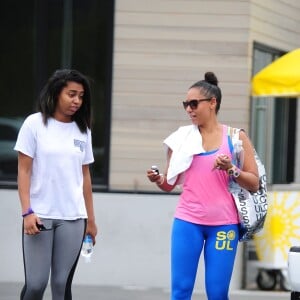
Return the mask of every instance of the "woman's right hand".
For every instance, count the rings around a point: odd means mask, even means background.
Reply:
[[[154,170],[150,169],[147,170],[147,175],[148,179],[152,182],[156,182],[155,183],[159,181],[160,179],[161,181],[161,174],[157,174]]]

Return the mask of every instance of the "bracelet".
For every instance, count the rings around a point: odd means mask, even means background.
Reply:
[[[22,215],[23,218],[29,215],[34,213],[34,212],[30,206],[27,210],[28,211],[25,211]]]
[[[160,174],[160,180],[159,180],[155,183],[158,183],[156,184],[160,186],[164,183],[165,179],[164,175],[162,174]]]

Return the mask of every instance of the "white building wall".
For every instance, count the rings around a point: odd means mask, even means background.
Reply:
[[[162,147],[162,140],[179,126],[190,123],[182,107],[181,101],[185,98],[189,85],[203,78],[205,71],[214,71],[219,79],[223,94],[223,100],[220,115],[222,121],[238,127],[248,128],[249,120],[249,61],[248,46],[249,41],[250,1],[194,1],[180,0],[174,1],[116,0],[114,59],[114,78],[113,85],[110,164],[109,187],[113,190],[153,190],[157,189],[146,180],[145,170],[154,163],[163,168],[165,157]]]
[[[286,51],[299,47],[300,33],[300,9],[298,0],[226,0],[221,1],[187,0],[116,0],[113,79],[112,112],[109,182],[109,189],[114,190],[152,191],[157,189],[145,178],[145,170],[153,164],[158,164],[163,169],[165,158],[162,146],[163,139],[180,125],[190,124],[181,105],[189,86],[196,81],[203,78],[204,73],[209,70],[214,71],[220,80],[220,86],[223,92],[223,99],[219,118],[221,122],[249,130],[250,114],[250,83],[252,71],[252,50],[254,41]]]
[[[251,31],[251,39],[249,45],[252,46],[252,41],[256,41],[264,44],[270,47],[273,47],[287,52],[296,48],[299,48],[300,44],[300,1],[296,0],[268,0],[264,1],[256,0],[251,0],[251,21],[250,25]]]

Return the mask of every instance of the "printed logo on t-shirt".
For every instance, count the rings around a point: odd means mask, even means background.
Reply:
[[[85,143],[84,141],[79,141],[81,140],[74,139],[74,146],[79,148],[82,153],[84,151]]]
[[[225,231],[221,231],[217,232],[216,242],[215,247],[217,250],[233,250],[233,248],[231,246],[231,241],[233,241],[235,239],[236,235],[234,230],[231,230],[227,232]]]

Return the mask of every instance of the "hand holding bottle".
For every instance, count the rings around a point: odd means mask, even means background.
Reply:
[[[93,241],[91,235],[87,234],[84,239],[82,245],[81,254],[84,258],[86,263],[91,262],[91,258],[93,251]]]

